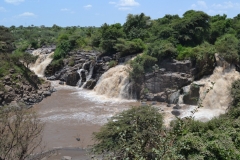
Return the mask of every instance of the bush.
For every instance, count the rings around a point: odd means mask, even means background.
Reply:
[[[239,46],[238,48],[239,41],[234,35],[230,34],[226,34],[219,38],[218,38],[215,44],[216,49],[219,53],[219,55],[223,57],[227,62],[235,64],[239,62],[239,54],[238,56],[239,50]]]
[[[36,114],[29,110],[22,108],[25,107],[20,105],[20,107],[0,107],[0,135],[1,133],[0,140],[0,159],[7,160],[7,159],[12,160],[21,160],[28,159],[28,158],[39,145],[40,147],[41,140],[41,136],[43,129],[43,123],[38,119]]]
[[[166,41],[157,41],[149,45],[146,53],[148,54],[146,55],[149,55],[158,59],[158,61],[160,61],[166,58],[175,58],[177,55],[177,50],[174,45],[170,42]]]
[[[57,60],[63,58],[65,58],[69,51],[72,51],[70,50],[74,48],[73,47],[70,41],[66,40],[61,41],[59,44],[58,44],[56,49],[54,53],[53,59]]]
[[[163,117],[156,108],[149,106],[143,106],[141,107],[132,107],[131,109],[124,111],[118,115],[112,117],[108,123],[104,125],[98,133],[94,133],[94,138],[97,143],[93,147],[93,152],[103,154],[107,154],[110,159],[144,159],[148,160],[157,159],[175,159],[171,156],[174,149],[169,150],[172,146],[171,143],[171,139],[167,139],[165,136],[165,132],[163,126]]]
[[[117,62],[113,60],[111,60],[108,65],[109,65],[109,68],[115,67],[117,64]]]
[[[137,83],[137,82],[140,83],[142,82],[144,74],[148,71],[152,71],[152,65],[153,67],[155,63],[156,65],[157,59],[146,54],[141,54],[143,55],[138,55],[134,60],[130,61],[130,64],[131,70],[129,71],[130,77],[133,81]]]
[[[232,103],[233,101],[233,106],[238,107],[240,107],[240,80],[237,80],[233,82],[231,88],[231,94],[233,99]]]
[[[119,52],[121,53],[121,57],[127,56],[130,55],[137,53],[143,52],[143,51],[146,47],[142,40],[140,39],[133,39],[132,41],[128,41],[123,39],[118,39],[117,44],[115,44],[114,48]]]

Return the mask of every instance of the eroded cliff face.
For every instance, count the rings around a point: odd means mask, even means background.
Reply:
[[[94,51],[73,51],[69,53],[68,57],[64,59],[60,65],[61,66],[55,66],[51,64],[46,68],[45,74],[48,80],[60,80],[60,83],[65,83],[68,85],[72,86],[76,86],[88,89],[93,89],[102,74],[109,69],[108,64],[112,59],[113,58],[108,57],[104,57],[100,59],[98,59],[99,54],[101,53]]]
[[[3,87],[0,90],[0,106],[3,105],[7,105],[13,102],[20,102],[24,103],[28,105],[32,105],[39,102],[44,98],[51,95],[51,93],[55,91],[55,89],[51,86],[50,82],[44,81],[45,80],[41,80],[35,75],[33,74],[29,75],[26,79],[26,75],[18,74],[15,70],[11,70],[11,74],[8,75],[4,77],[2,81],[0,81]]]
[[[175,103],[173,102],[176,101],[174,97],[179,95],[180,94],[178,90],[185,86],[186,86],[193,82],[196,70],[193,66],[191,62],[192,61],[187,60],[183,61],[171,60],[167,60],[162,62],[159,69],[152,73],[146,74],[144,78],[145,78],[143,86],[142,94],[141,98],[144,98],[148,100],[153,100],[163,102]]]
[[[55,90],[52,86],[51,88],[51,83],[44,80],[45,79],[39,78],[44,76],[43,74],[46,67],[51,61],[51,54],[52,56],[54,49],[55,51],[55,46],[45,46],[36,50],[34,49],[29,49],[25,52],[27,52],[34,55],[35,56],[39,56],[37,60],[34,64],[30,64],[28,68],[23,65],[24,64],[19,63],[17,68],[16,66],[10,69],[9,70],[8,74],[1,78],[0,81],[0,106],[7,105],[12,104],[10,103],[20,102],[24,103],[30,106],[41,101],[45,97],[50,96],[52,92],[56,91]],[[21,71],[18,70],[21,68]]]

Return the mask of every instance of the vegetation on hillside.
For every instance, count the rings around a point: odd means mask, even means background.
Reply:
[[[93,135],[96,142],[93,146],[92,152],[98,154],[103,154],[105,158],[103,159],[114,159],[118,160],[123,159],[136,159],[149,160],[158,159],[169,160],[167,159],[176,160],[189,160],[187,159],[196,160],[217,160],[240,159],[240,110],[239,106],[240,102],[240,79],[232,83],[231,94],[233,98],[233,102],[227,113],[222,115],[207,122],[202,122],[194,120],[194,118],[189,117],[172,121],[171,126],[167,128],[163,125],[163,116],[155,107],[147,106],[133,107],[111,118],[108,123],[103,126],[100,131]],[[200,104],[200,107],[205,107]]]

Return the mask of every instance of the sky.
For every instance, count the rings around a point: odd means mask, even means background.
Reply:
[[[227,14],[228,18],[236,17],[240,12],[240,0],[229,0],[231,1],[223,0],[0,0],[0,25],[8,27],[13,26],[31,26],[29,25],[40,26],[42,25],[50,27],[55,24],[62,27],[71,26],[94,26],[98,27],[105,23],[110,24],[119,23],[123,24],[126,20],[127,14],[138,14],[143,13],[153,19],[160,18],[167,14],[173,15],[177,13],[180,17],[185,12],[192,9],[195,10],[200,10],[210,15],[223,14]]]

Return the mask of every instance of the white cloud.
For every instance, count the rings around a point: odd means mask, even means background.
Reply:
[[[229,12],[231,10],[240,10],[240,2],[224,1],[226,2],[217,3],[207,4],[205,1],[201,0],[197,0],[199,1],[195,1],[197,2],[191,5],[191,9],[197,10],[201,10],[211,15],[221,14],[225,13],[225,14]]]
[[[125,7],[130,7],[139,6],[140,4],[134,0],[120,0],[120,3],[119,1],[118,6]]]
[[[4,7],[0,7],[0,12],[6,12],[6,9]]]
[[[207,8],[208,8],[207,5],[205,1],[198,1],[197,3],[200,7]]]
[[[208,7],[205,1],[200,1],[202,0],[199,1],[198,0],[196,4],[192,4],[191,7],[193,9],[200,9],[198,10],[203,9],[207,9]]]
[[[16,5],[21,3],[25,1],[26,0],[6,0],[4,1],[11,4],[15,4]]]
[[[121,10],[125,10],[124,11],[133,9],[129,7],[120,7],[117,9]]]
[[[60,10],[62,11],[69,11],[71,10],[67,8],[63,8],[63,9]]]
[[[122,11],[128,10],[132,10],[132,8],[141,5],[139,3],[134,0],[119,0],[119,2],[110,1],[109,4],[115,5],[115,7],[116,7],[120,10],[124,10]]]
[[[89,4],[89,5],[84,6],[84,8],[88,9],[92,8],[92,5]]]
[[[118,4],[116,2],[110,1],[109,4]]]
[[[234,3],[230,1],[226,2],[225,2],[217,4],[213,4],[212,7],[215,9],[240,9],[240,3]]]
[[[25,12],[17,16],[20,17],[32,17],[37,16],[33,13],[29,12]]]

